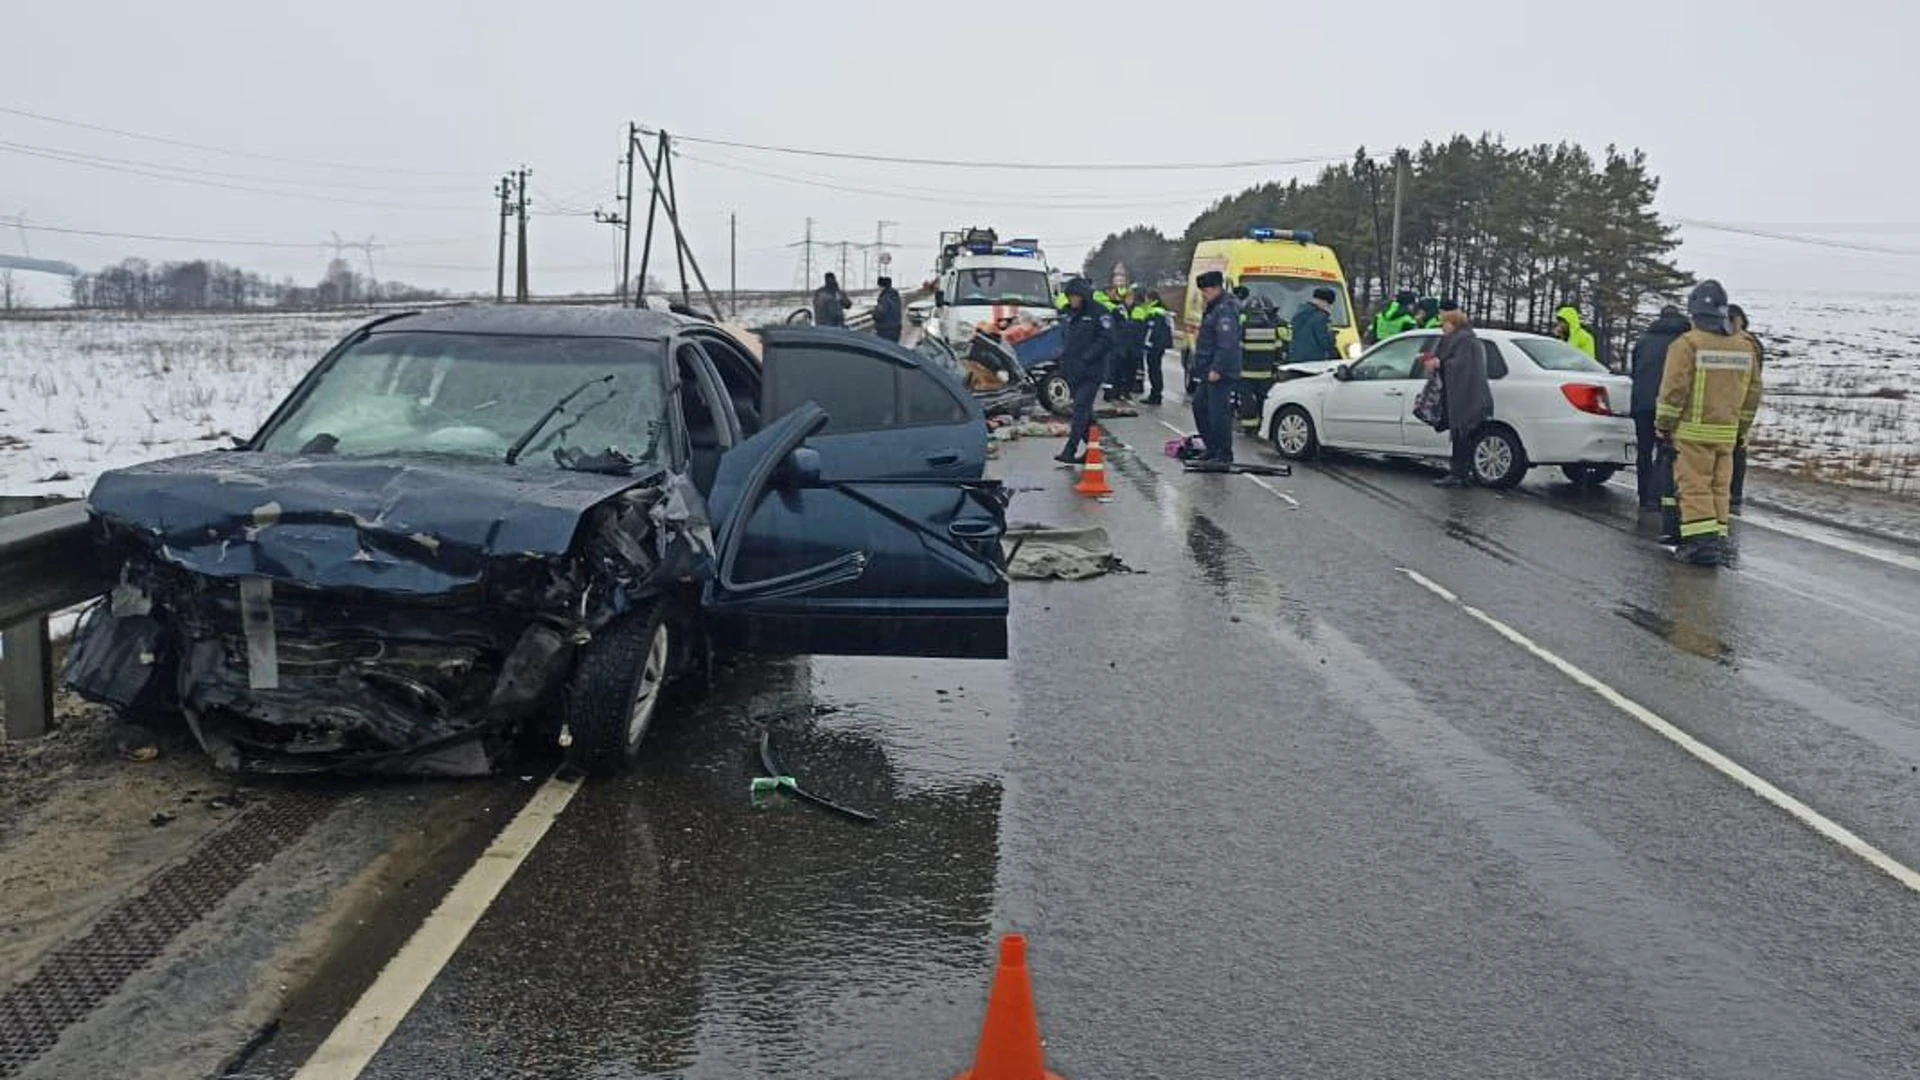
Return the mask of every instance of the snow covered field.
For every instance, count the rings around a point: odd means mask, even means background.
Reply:
[[[334,343],[370,317],[364,312],[339,313],[146,316],[133,318],[56,313],[30,320],[0,320],[0,495],[83,495],[99,472],[131,463],[223,446],[226,435],[250,436],[273,407]],[[749,326],[786,317],[793,305],[741,311]]]
[[[76,316],[0,322],[0,495],[83,495],[95,475],[114,466],[218,446],[226,433],[247,436],[324,351],[368,316],[362,313],[118,317]],[[1835,295],[1751,292],[1739,297],[1769,349],[1768,398],[1753,444],[1756,463],[1809,476],[1903,494],[1920,494],[1920,333],[1920,296]],[[786,317],[792,303],[741,312],[750,326]]]
[[[1753,437],[1752,456],[1757,464],[1819,479],[1902,494],[1920,494],[1920,296],[1754,292],[1736,298],[1747,309],[1755,332],[1767,346],[1766,400]]]

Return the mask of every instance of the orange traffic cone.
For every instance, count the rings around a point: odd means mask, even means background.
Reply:
[[[1092,425],[1089,430],[1085,459],[1079,479],[1074,489],[1078,493],[1092,497],[1110,497],[1115,493],[1107,481],[1099,429],[1097,425]]]
[[[999,966],[989,996],[982,1033],[973,1067],[955,1080],[1062,1080],[1045,1069],[1044,1054],[1026,961],[1026,941],[1023,935],[1009,934],[1002,938]]]

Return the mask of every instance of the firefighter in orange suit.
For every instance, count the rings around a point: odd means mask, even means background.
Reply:
[[[1677,558],[1697,566],[1722,566],[1733,553],[1729,534],[1731,489],[1735,448],[1744,443],[1758,410],[1762,392],[1759,360],[1752,342],[1730,325],[1727,294],[1719,282],[1709,279],[1694,287],[1687,300],[1692,327],[1669,347],[1655,411],[1656,436],[1671,446],[1678,505]]]

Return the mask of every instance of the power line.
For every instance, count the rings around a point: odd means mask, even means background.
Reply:
[[[1864,253],[1903,256],[1920,256],[1920,249],[1878,246],[1815,236],[1741,227],[1732,224],[1687,218],[1675,218],[1676,223],[1683,227],[1820,247]]]
[[[882,191],[893,196],[920,195],[934,196],[942,203],[971,200],[977,205],[1022,206],[1045,209],[1077,206],[1111,208],[1155,206],[1171,201],[1219,197],[1219,187],[1171,192],[1155,192],[1119,195],[1091,195],[1068,193],[994,192],[975,188],[961,189],[890,184]],[[679,159],[785,180],[816,182],[818,186],[846,186],[851,179],[843,176],[785,171],[770,173],[733,158],[708,155],[692,156],[676,150]],[[876,189],[858,189],[855,193],[869,193]]]
[[[1074,210],[1107,211],[1162,208],[1176,199],[1150,199],[1112,202],[1089,198],[1044,202],[1004,198],[982,198],[957,195],[945,196],[909,194],[896,189],[865,187],[819,180],[726,163],[713,159],[691,156],[677,150],[675,156],[684,161],[787,183],[845,193],[937,204],[1037,210],[1066,211]],[[1221,192],[1207,192],[1190,198],[1218,197]]]
[[[22,144],[0,142],[0,153],[8,153],[49,160],[112,172],[135,175],[204,187],[266,195],[289,199],[426,212],[470,212],[472,208],[401,203],[326,195],[237,184],[154,170],[107,163],[105,159],[96,159],[59,151],[45,151]]]
[[[675,135],[676,140],[692,143],[764,152],[855,161],[940,167],[1035,171],[1197,171],[1276,167],[1348,161],[1351,156],[1346,154],[1274,159],[1255,159],[1209,163],[1173,162],[1121,163],[1063,163],[963,160],[905,157],[790,147]],[[640,131],[650,135],[658,132],[643,126]]]
[[[195,168],[141,159],[124,158],[38,145],[3,141],[0,145],[24,153],[53,156],[63,159],[142,168],[231,181],[245,181],[306,187],[383,192],[418,192],[464,190],[454,185],[440,184],[401,188],[386,185],[357,183],[346,181],[313,180]]]
[[[0,113],[52,124],[110,134],[126,138],[235,157],[309,167],[363,172],[430,177],[454,177],[470,179],[479,174],[468,172],[417,170],[287,157],[238,150],[148,134],[52,116],[12,107],[0,106]]]
[[[28,223],[23,223],[18,226],[26,231],[91,237],[205,245],[289,249],[313,249],[331,246],[327,241],[287,242],[226,238],[193,237],[96,230]],[[396,247],[439,246],[472,243],[472,238],[447,238],[442,239],[383,242],[383,246]]]

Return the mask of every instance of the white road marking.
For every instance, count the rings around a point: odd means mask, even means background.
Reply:
[[[1561,672],[1571,679],[1699,760],[1863,860],[1915,893],[1920,893],[1920,874],[1841,826],[1568,661],[1547,650],[1513,628],[1465,602],[1454,593],[1416,571],[1401,566],[1399,572]]]
[[[1290,494],[1273,487],[1257,476],[1250,474],[1241,474],[1254,483],[1286,502],[1292,509],[1299,509],[1301,504]],[[1184,436],[1188,432],[1163,419],[1157,419],[1160,424],[1176,434]]]
[[[1288,493],[1280,490],[1265,482],[1261,477],[1251,474],[1243,474],[1252,482],[1284,501],[1293,509],[1299,509],[1301,504]]]
[[[1743,524],[1814,543],[1910,571],[1920,572],[1920,558],[1857,540],[1833,529],[1762,511],[1748,505],[1735,519],[1736,527]],[[1607,485],[1626,491],[1637,491],[1632,485],[1616,480]]]
[[[353,1080],[363,1072],[569,803],[580,789],[581,781],[549,778],[457,882],[295,1076],[295,1080]]]

